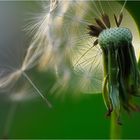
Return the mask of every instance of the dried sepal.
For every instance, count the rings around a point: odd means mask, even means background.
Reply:
[[[120,13],[118,22],[119,24],[119,26],[122,22],[123,17],[123,13]]]
[[[95,20],[98,26],[103,29],[106,29],[106,27],[102,21],[100,19],[96,18],[95,19]]]
[[[96,39],[93,44],[93,46],[96,46],[98,43],[98,39]]]
[[[114,13],[114,17],[115,21],[117,27],[119,27],[122,22],[123,16],[123,14],[121,12],[118,19],[117,17]]]
[[[111,22],[110,24],[109,16],[107,14],[103,14],[102,17],[102,19],[105,25],[109,28],[111,27]]]
[[[102,32],[102,29],[99,27],[92,25],[88,25],[88,29],[90,30],[89,33],[90,36],[97,37],[99,36],[100,32]]]

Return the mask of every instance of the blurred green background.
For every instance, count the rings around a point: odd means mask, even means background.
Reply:
[[[108,138],[110,137],[110,118],[106,118],[105,114],[106,110],[101,94],[95,95],[82,94],[80,97],[76,98],[70,96],[66,96],[64,100],[60,97],[55,97],[50,94],[49,98],[54,108],[48,108],[44,102],[40,99],[33,100],[19,103],[16,113],[14,116],[11,126],[8,138],[38,138],[36,139],[43,138],[56,138],[60,139],[65,138]],[[123,122],[122,131],[122,138],[140,138],[140,113],[133,113],[128,116],[125,112],[122,118]],[[128,1],[126,7],[131,13],[135,19],[140,30],[140,1]],[[3,103],[1,100],[0,105],[0,138],[2,138],[3,128],[5,123],[8,110],[11,105],[10,103]],[[137,98],[137,101],[140,105],[140,98]],[[70,90],[69,92],[65,94],[70,95]]]

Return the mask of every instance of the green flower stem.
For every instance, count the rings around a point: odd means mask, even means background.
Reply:
[[[117,117],[115,113],[116,112],[112,112],[111,116],[111,120],[110,131],[110,139],[121,139],[121,128],[122,126],[117,123],[116,124]]]

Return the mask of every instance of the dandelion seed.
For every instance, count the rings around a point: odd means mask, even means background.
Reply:
[[[27,74],[27,70],[31,69],[37,62],[38,55],[33,56],[33,48],[31,53],[31,48],[30,46],[28,50],[26,46],[30,44],[26,43],[27,40],[25,40],[25,34],[22,30],[22,24],[24,24],[23,20],[19,19],[21,13],[22,16],[23,12],[23,11],[19,13],[16,11],[19,7],[23,8],[21,2],[21,6],[18,2],[13,3],[12,1],[12,5],[6,2],[1,2],[1,6],[5,7],[7,9],[9,6],[9,11],[12,18],[9,18],[9,13],[1,12],[4,13],[0,15],[1,18],[3,19],[0,25],[0,29],[1,28],[3,32],[1,32],[0,37],[1,48],[0,53],[0,91],[2,96],[7,96],[9,99],[9,97],[13,99],[21,99],[22,96],[24,92],[21,89],[21,87],[29,93],[27,90],[28,89],[32,87],[46,102],[49,106],[51,106],[47,99],[46,99],[31,80]],[[18,91],[22,93],[22,94],[17,94],[17,98],[16,98],[16,94],[13,93]],[[0,9],[5,11],[3,8]],[[12,27],[8,29],[7,28],[7,27]],[[16,8],[17,4],[19,4],[18,7],[17,6]],[[2,24],[5,23],[9,25]],[[27,87],[24,86],[27,85]],[[13,24],[11,25],[8,24]],[[3,38],[4,35],[4,40]],[[26,52],[27,49],[27,54]],[[26,83],[29,82],[28,84]]]
[[[65,35],[67,31],[62,32],[63,25],[63,21],[61,17],[64,16],[68,9],[69,5],[72,2],[70,1],[50,1],[50,5],[49,10],[47,9],[45,9],[46,14],[43,14],[42,18],[39,18],[38,26],[37,27],[35,36],[33,38],[31,45],[31,51],[32,49],[32,48],[36,50],[34,52],[33,50],[33,55],[30,55],[31,52],[30,49],[28,55],[32,57],[37,55],[38,57],[38,51],[41,51],[41,59],[37,59],[41,61],[39,61],[39,69],[44,70],[42,71],[50,69],[55,73],[57,79],[56,83],[52,89],[51,91],[55,91],[59,84],[66,88],[67,90],[67,84],[70,79],[71,73],[70,67],[72,67],[72,65],[70,61],[70,57],[69,53],[71,49],[70,47],[65,47],[66,43],[67,44],[69,45],[70,41],[69,40],[69,44],[66,39],[66,35]],[[65,87],[63,83],[63,82],[65,81]],[[60,79],[61,76],[61,81]]]

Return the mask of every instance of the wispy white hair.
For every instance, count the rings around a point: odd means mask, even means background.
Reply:
[[[1,17],[0,27],[1,31],[0,36],[0,93],[1,97],[5,97],[17,100],[19,99],[20,100],[24,98],[28,97],[27,92],[30,95],[28,96],[33,95],[31,91],[35,90],[46,102],[49,106],[51,106],[47,99],[44,96],[36,86],[29,76],[27,75],[27,71],[34,67],[37,63],[40,55],[40,49],[32,48],[32,43],[29,47],[29,39],[24,35],[26,35],[23,29],[24,22],[24,18],[20,18],[24,16],[23,12],[25,7],[24,2],[16,2],[10,1],[12,2],[1,2],[0,9],[0,19]]]
[[[124,0],[124,5],[120,5],[118,2],[112,1],[71,1],[55,0],[51,0],[48,7],[48,2],[44,3],[44,8],[42,13],[38,18],[38,22],[32,26],[31,30],[36,31],[33,39],[31,44],[31,48],[38,48],[35,50],[42,50],[43,54],[39,60],[39,67],[42,71],[50,68],[56,73],[57,81],[51,91],[54,92],[54,91],[58,92],[59,88],[66,89],[71,86],[70,91],[74,88],[78,91],[94,93],[100,93],[102,88],[103,71],[102,64],[102,54],[99,46],[93,47],[94,38],[90,38],[87,33],[87,25],[94,23],[94,17],[100,17],[103,12],[107,12],[111,18],[111,22],[113,18],[113,13],[119,14],[123,9],[124,13],[124,19],[133,19],[128,12],[124,7],[126,2]],[[127,27],[131,27],[124,21],[122,25]],[[36,56],[38,55],[38,51],[35,51],[34,55]],[[132,24],[136,25],[133,20]],[[110,24],[114,24],[112,21]],[[136,27],[134,33],[137,29]],[[62,92],[62,90],[59,91]]]

